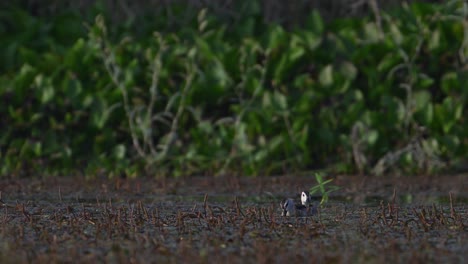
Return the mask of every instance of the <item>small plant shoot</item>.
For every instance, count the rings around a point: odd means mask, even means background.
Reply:
[[[320,194],[322,197],[320,202],[320,206],[328,202],[330,193],[331,193],[340,189],[341,188],[330,183],[334,180],[332,179],[324,180],[324,176],[320,173],[315,173],[314,175],[317,182],[317,185],[313,186],[310,190],[310,194]]]

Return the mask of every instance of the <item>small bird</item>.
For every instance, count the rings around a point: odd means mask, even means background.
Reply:
[[[312,205],[311,204],[310,196],[307,192],[303,191],[301,194],[301,204],[296,204],[292,198],[288,198],[285,202],[280,204],[282,209],[282,216],[294,216],[298,217],[311,216],[315,214],[316,212],[316,208]]]

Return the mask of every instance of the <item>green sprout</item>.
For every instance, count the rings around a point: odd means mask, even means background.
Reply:
[[[315,173],[315,177],[317,182],[317,185],[313,186],[310,190],[310,194],[320,193],[322,195],[322,199],[321,200],[320,205],[322,205],[327,202],[328,202],[329,196],[330,193],[340,189],[340,187],[333,185],[328,184],[334,180],[332,179],[324,180],[322,174],[320,173]]]

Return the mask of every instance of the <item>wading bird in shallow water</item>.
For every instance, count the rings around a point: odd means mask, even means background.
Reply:
[[[281,216],[293,216],[300,217],[311,216],[315,214],[317,210],[316,209],[311,203],[310,196],[307,192],[303,191],[301,194],[301,204],[296,204],[292,198],[289,198],[280,204],[281,206],[282,212]]]

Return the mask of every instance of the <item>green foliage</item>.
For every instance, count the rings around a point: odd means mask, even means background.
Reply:
[[[330,193],[331,193],[340,189],[340,187],[333,185],[329,184],[334,180],[332,179],[324,180],[323,175],[320,173],[315,173],[314,175],[317,182],[317,185],[314,186],[310,188],[310,194],[313,194],[318,193],[322,196],[320,204],[321,205],[328,202]]]
[[[327,167],[337,171],[381,174],[391,170],[407,173],[433,172],[446,164],[442,161],[459,162],[467,155],[466,101],[468,96],[467,86],[468,27],[464,21],[467,15],[461,1],[450,1],[443,5],[414,3],[391,13],[382,12],[377,21],[372,18],[335,20],[327,24],[316,11],[311,14],[302,28],[287,30],[280,25],[264,25],[257,2],[232,26],[205,10],[189,15],[186,24],[164,24],[164,15],[134,18],[110,27],[106,15],[99,15],[91,22],[73,12],[67,12],[48,19],[33,16],[20,9],[1,11],[0,47],[2,59],[0,97],[5,103],[1,105],[0,167],[2,175],[27,175],[37,172],[52,174],[84,173],[94,175],[98,173],[137,175],[142,172],[154,175],[179,175],[237,173],[252,175],[281,173]],[[180,6],[174,6],[173,12],[181,12]],[[92,12],[103,9],[97,5]]]

